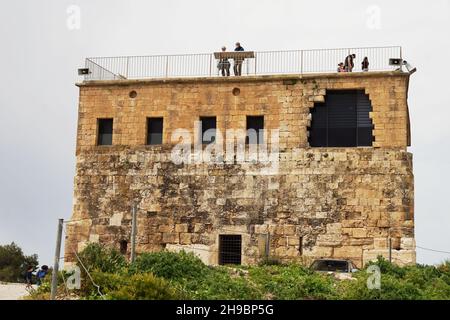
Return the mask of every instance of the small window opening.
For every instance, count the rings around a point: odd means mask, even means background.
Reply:
[[[158,145],[162,144],[163,140],[163,118],[148,118],[147,121],[147,145]]]
[[[247,134],[246,143],[249,144],[263,144],[264,140],[264,116],[247,116]]]
[[[126,240],[122,240],[121,242],[120,240],[120,252],[122,255],[126,255],[127,254],[128,242]]]
[[[98,137],[97,144],[100,145],[112,145],[113,129],[113,119],[98,119]]]
[[[216,139],[216,117],[200,117],[200,119],[201,131],[200,129],[201,135],[200,140],[202,144],[207,144],[214,143]]]

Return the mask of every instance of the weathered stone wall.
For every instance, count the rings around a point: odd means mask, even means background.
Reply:
[[[129,240],[131,229],[131,204],[136,200],[138,207],[138,251],[191,249],[210,265],[218,263],[218,234],[242,234],[243,248],[243,263],[255,263],[265,252],[265,236],[269,234],[270,254],[284,260],[309,260],[320,257],[349,258],[359,266],[379,255],[388,256],[388,237],[393,240],[393,260],[400,264],[415,262],[412,156],[407,151],[407,75],[396,73],[371,73],[366,74],[326,75],[311,77],[262,77],[235,79],[197,79],[162,81],[119,81],[81,85],[77,147],[77,169],[75,181],[73,223],[69,224],[66,245],[67,261],[73,261],[73,250],[79,250],[89,242],[100,242],[118,247],[121,240]],[[266,129],[280,129],[280,156],[279,171],[262,175],[258,164],[174,164],[170,158],[172,132],[179,128],[191,129],[198,116],[217,116],[218,129],[245,129],[247,115],[264,115]],[[365,89],[372,101],[375,143],[373,148],[308,148],[307,127],[310,122],[310,110],[331,89]],[[144,146],[146,137],[146,117],[164,116],[164,147]],[[96,146],[97,118],[114,117],[114,146]],[[232,94],[233,87],[242,91],[238,97]],[[131,90],[138,92],[135,99],[128,97]]]

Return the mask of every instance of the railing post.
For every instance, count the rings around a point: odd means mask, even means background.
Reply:
[[[303,75],[303,70],[304,72],[303,67],[304,59],[303,54],[304,56],[304,50],[301,50],[301,63],[300,74]]]
[[[213,54],[208,55],[210,56],[209,63],[209,76],[212,77],[212,68]]]
[[[168,78],[169,61],[169,56],[167,54],[166,59],[165,77]]]
[[[257,52],[255,52],[254,65],[254,70],[255,70],[254,72],[256,76],[257,74]]]
[[[127,57],[126,64],[126,77],[128,80],[129,76],[129,61],[130,57]]]

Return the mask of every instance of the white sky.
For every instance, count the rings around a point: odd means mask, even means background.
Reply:
[[[23,247],[27,254],[38,253],[42,263],[51,264],[55,244],[57,217],[69,219],[71,214],[73,181],[75,165],[75,145],[78,91],[74,83],[80,80],[76,72],[87,56],[141,55],[213,52],[225,44],[231,49],[234,42],[240,41],[247,50],[274,50],[402,45],[405,58],[417,66],[419,71],[411,77],[409,104],[411,113],[415,179],[416,245],[450,252],[450,197],[448,183],[450,179],[450,127],[447,122],[450,112],[448,83],[450,47],[448,32],[450,28],[450,0],[415,1],[353,0],[332,1],[256,0],[188,0],[141,1],[135,0],[39,0],[4,0],[0,6],[0,60],[1,64],[0,94],[0,245],[14,241]],[[81,9],[80,30],[67,28],[68,9],[73,4]],[[450,256],[417,249],[419,263],[438,263]],[[379,8],[379,19],[371,13]]]

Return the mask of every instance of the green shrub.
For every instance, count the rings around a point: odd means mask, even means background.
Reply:
[[[263,259],[257,264],[262,267],[263,266],[279,266],[284,264],[279,260],[279,259],[271,257],[267,257]]]
[[[335,280],[329,276],[313,272],[301,265],[292,264],[284,266],[276,266],[254,267],[250,269],[250,276],[252,281],[262,287],[267,296],[273,299],[291,300],[304,299],[330,299],[335,298],[334,284]]]
[[[166,300],[181,299],[184,297],[175,290],[168,282],[163,279],[156,277],[152,273],[138,274],[130,276],[123,274],[114,274],[95,271],[92,274],[95,283],[99,285],[102,293],[107,299],[120,300]],[[97,289],[92,286],[92,290],[89,298],[100,299],[101,297],[96,291]]]
[[[259,287],[249,281],[246,277],[245,273],[234,270],[224,267],[215,267],[209,274],[207,277],[200,277],[187,283],[185,287],[191,298],[202,300],[206,299],[211,300],[255,300],[262,299],[264,296]]]
[[[117,272],[121,270],[128,265],[125,257],[116,250],[112,248],[107,248],[99,244],[91,243],[79,254],[80,259],[88,271],[92,270],[96,270],[101,271],[107,273],[112,273]],[[83,272],[85,270],[78,260],[78,265]]]
[[[25,282],[25,274],[27,270],[28,266],[38,267],[38,255],[25,256],[21,248],[14,243],[8,245],[0,246],[0,281],[11,282]]]
[[[365,269],[355,275],[357,281],[344,282],[338,283],[338,292],[340,297],[344,299],[385,300],[419,300],[442,299],[450,299],[450,283],[445,264],[437,267],[433,266],[420,265],[401,267],[390,263],[381,257],[375,262],[368,265],[376,264],[380,267],[381,275],[381,286],[379,290],[369,290],[367,287],[367,278],[370,276]]]
[[[145,253],[137,257],[136,261],[130,266],[129,270],[131,274],[150,272],[157,276],[170,280],[178,281],[197,278],[201,279],[209,272],[209,268],[196,256],[192,253],[187,253],[183,251],[179,253],[164,251],[161,252],[153,253]]]

